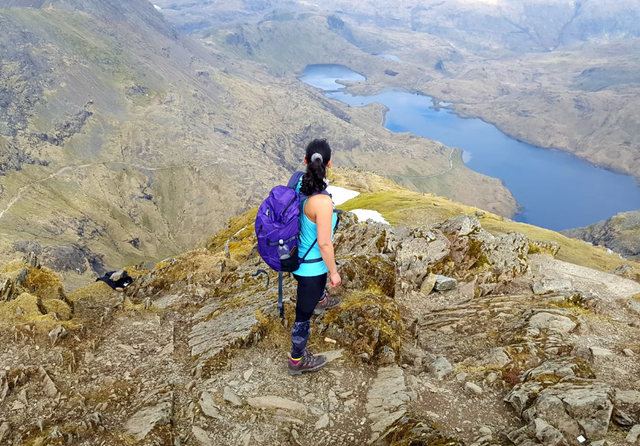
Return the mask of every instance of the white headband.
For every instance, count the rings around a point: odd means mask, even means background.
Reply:
[[[323,163],[323,158],[321,154],[319,153],[314,153],[311,158],[311,162],[318,160]]]

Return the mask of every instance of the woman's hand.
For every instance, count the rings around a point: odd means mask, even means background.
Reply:
[[[331,274],[330,277],[330,282],[331,286],[335,288],[336,287],[340,285],[342,280],[338,272],[336,270],[336,272]]]

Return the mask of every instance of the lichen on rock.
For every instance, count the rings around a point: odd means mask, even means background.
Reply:
[[[411,414],[402,417],[395,422],[392,426],[388,428],[374,444],[374,446],[463,446],[464,443],[456,439],[445,436],[439,430],[435,423],[420,415],[415,414]]]
[[[391,298],[383,294],[365,291],[351,293],[344,297],[343,303],[337,308],[330,310],[321,321],[322,325],[326,328],[322,331],[329,337],[335,339],[343,346],[348,346],[355,354],[365,354],[374,361],[378,359],[382,351],[387,347],[394,351],[396,358],[400,358],[401,348],[401,337],[403,329],[402,320],[397,303]]]

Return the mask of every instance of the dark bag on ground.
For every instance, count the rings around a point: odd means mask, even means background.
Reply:
[[[126,270],[122,270],[120,271],[113,271],[107,272],[104,276],[97,279],[96,281],[102,281],[108,284],[112,288],[119,291],[124,289],[130,285],[134,281],[128,274]]]

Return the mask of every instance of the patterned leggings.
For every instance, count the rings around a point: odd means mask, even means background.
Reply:
[[[326,290],[327,273],[318,276],[306,277],[294,275],[298,283],[297,293],[296,316],[292,331],[292,344],[291,357],[295,359],[303,357],[310,334],[310,320],[316,306],[324,297]]]

